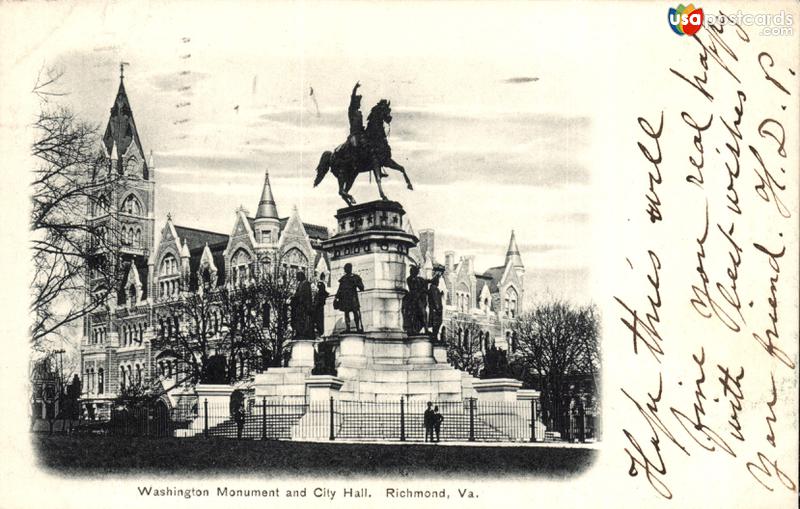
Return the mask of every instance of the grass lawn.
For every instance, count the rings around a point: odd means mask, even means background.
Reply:
[[[31,436],[42,467],[63,475],[83,476],[101,473],[122,474],[141,473],[185,475],[224,472],[240,474],[263,473],[341,477],[360,477],[366,475],[386,475],[410,477],[476,474],[563,477],[580,473],[591,464],[597,451],[592,449],[563,447],[526,447],[404,444],[318,443],[282,441],[241,441],[217,438],[154,438],[60,435],[37,435]]]

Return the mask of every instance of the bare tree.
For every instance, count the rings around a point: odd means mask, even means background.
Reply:
[[[244,363],[263,369],[281,365],[291,333],[288,300],[294,289],[293,280],[281,272],[261,274],[251,280],[242,282],[241,286],[229,284],[213,288],[209,286],[196,292],[186,292],[159,307],[156,320],[157,334],[152,344],[156,350],[171,350],[177,356],[175,385],[186,383],[231,383],[245,376]]]
[[[447,344],[447,360],[455,368],[469,373],[474,376],[479,376],[484,363],[482,352],[482,343],[484,339],[484,333],[478,323],[468,317],[454,317],[445,325],[445,340]]]
[[[542,392],[542,406],[543,418],[550,427],[562,432],[567,428],[571,400],[580,395],[595,395],[600,362],[598,339],[599,324],[594,306],[576,307],[562,301],[555,301],[540,306],[520,316],[512,326],[518,341],[518,350],[525,368],[523,374],[526,382]]]
[[[250,327],[244,332],[248,334],[247,341],[253,352],[261,361],[261,369],[265,370],[270,367],[278,367],[283,365],[284,360],[288,354],[288,345],[293,336],[289,302],[295,290],[297,283],[295,278],[281,266],[280,259],[269,271],[263,272],[253,285],[253,290],[259,296],[255,300],[259,311],[252,322]]]
[[[59,94],[46,91],[59,76],[49,74],[46,80],[33,89],[41,99],[41,109],[34,125],[37,135],[32,146],[32,154],[37,162],[33,172],[31,221],[34,273],[31,285],[33,322],[31,328],[31,345],[38,350],[46,349],[45,339],[62,335],[67,327],[105,305],[110,295],[118,287],[119,271],[116,255],[116,216],[109,210],[105,218],[88,219],[88,212],[109,209],[109,195],[118,178],[107,159],[102,157],[97,127],[80,120],[67,108],[49,103],[49,99]],[[86,290],[90,285],[97,290],[93,298],[87,298]]]

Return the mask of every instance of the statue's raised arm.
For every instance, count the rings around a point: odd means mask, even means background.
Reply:
[[[364,130],[363,121],[363,117],[360,108],[362,96],[357,94],[357,91],[360,86],[360,82],[357,82],[352,90],[348,112],[348,117],[350,128],[350,141],[353,146],[357,145],[358,140],[352,137],[358,137],[362,135]]]

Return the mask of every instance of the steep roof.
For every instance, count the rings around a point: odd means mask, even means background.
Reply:
[[[510,265],[515,268],[519,268],[524,267],[521,257],[519,249],[516,242],[514,229],[512,230],[508,248],[507,250],[505,262],[506,265]]]
[[[274,218],[278,218],[278,214],[275,200],[271,188],[268,170],[265,173],[265,178],[261,197],[258,206],[255,218],[257,219]]]
[[[304,222],[303,225],[306,232],[311,239],[320,240],[326,240],[329,236],[328,228],[324,226],[307,223]],[[282,232],[289,220],[289,217],[285,217],[280,219],[280,228]]]
[[[487,270],[479,277],[485,279],[489,285],[490,290],[493,294],[499,292],[499,284],[501,280],[505,270],[505,266],[499,266],[497,267],[492,267]]]
[[[229,236],[224,234],[193,228],[175,225],[175,229],[177,234],[181,240],[185,240],[188,245],[190,252],[199,248],[201,252],[203,247],[207,243],[213,251],[217,244],[227,244]]]
[[[121,77],[118,92],[113,105],[110,111],[110,115],[106,130],[102,140],[108,154],[112,154],[116,147],[116,153],[119,157],[126,153],[131,144],[135,144],[143,158],[145,153],[142,146],[134,120],[132,110],[130,104],[124,85],[122,75]],[[143,178],[148,179],[148,172],[147,161],[143,159],[144,171]],[[121,170],[122,166],[121,159],[118,163],[118,169]]]
[[[495,292],[492,287],[493,278],[484,274],[476,274],[476,296],[475,294],[476,303],[480,304],[479,303],[480,296],[484,286],[489,285],[490,292]],[[495,283],[495,289],[497,286]]]

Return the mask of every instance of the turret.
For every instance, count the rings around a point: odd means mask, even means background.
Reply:
[[[525,269],[521,257],[520,252],[515,239],[515,232],[512,230],[508,248],[505,260],[505,266],[511,265],[517,272],[520,277],[524,276]]]
[[[265,173],[264,182],[261,195],[253,225],[256,242],[263,245],[272,245],[277,244],[280,231],[280,224],[276,204],[273,195],[269,178],[268,169]]]

